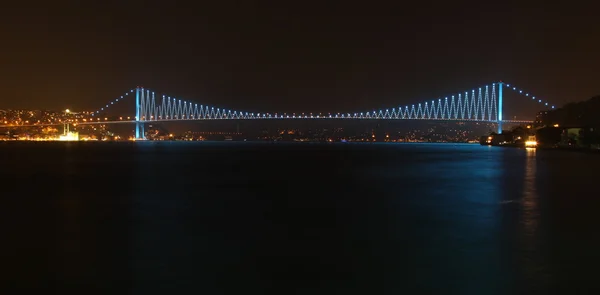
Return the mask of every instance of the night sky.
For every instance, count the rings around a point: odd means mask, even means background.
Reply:
[[[331,111],[350,112],[391,107],[429,100],[500,80],[516,84],[559,105],[569,101],[585,100],[600,93],[600,24],[595,1],[569,6],[572,2],[525,4],[520,1],[447,1],[436,3],[425,1],[388,1],[378,5],[376,1],[288,1],[81,1],[12,1],[5,3],[0,12],[0,91],[0,108],[95,109],[137,85],[199,103],[258,112],[310,112]]]

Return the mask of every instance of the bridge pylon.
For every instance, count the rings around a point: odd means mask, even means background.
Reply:
[[[503,105],[503,92],[504,82],[500,81],[499,83],[498,81],[498,105],[497,114],[498,134],[501,134],[503,130],[502,122],[503,118],[502,119]]]
[[[144,124],[142,118],[140,117],[141,113],[140,111],[141,109],[141,103],[144,99],[144,89],[140,86],[136,87],[136,107],[135,126],[136,124],[135,131],[135,139],[138,140],[145,140]]]

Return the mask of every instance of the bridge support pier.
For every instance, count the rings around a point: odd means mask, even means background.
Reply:
[[[497,117],[498,129],[498,134],[501,134],[503,130],[502,122],[503,118],[503,86],[504,84],[501,80],[498,84],[499,89],[498,92],[498,113]]]
[[[138,140],[145,140],[146,138],[145,139],[144,123],[142,122],[136,122],[136,134],[135,139]]]

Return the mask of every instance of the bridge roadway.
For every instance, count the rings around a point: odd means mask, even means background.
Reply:
[[[459,122],[473,122],[496,123],[498,121],[487,120],[465,119],[413,119],[415,118],[407,119],[358,118],[341,118],[319,117],[308,118],[300,117],[295,118],[289,117],[291,118],[258,118],[236,119],[219,118],[201,119],[171,119],[149,120],[140,121],[130,120],[123,120],[105,121],[101,120],[97,121],[79,122],[69,122],[69,124],[76,125],[90,125],[113,124],[124,124],[147,123],[170,122],[195,121],[233,120],[291,120],[308,119],[315,120],[313,119],[338,120],[369,120],[367,121],[375,120],[398,121],[402,120],[421,121],[436,121]],[[4,125],[0,125],[0,128],[36,127],[65,125],[64,121],[57,123],[47,123],[23,125],[14,125],[10,124]],[[530,120],[503,120],[502,123],[508,123],[529,124],[534,122]]]

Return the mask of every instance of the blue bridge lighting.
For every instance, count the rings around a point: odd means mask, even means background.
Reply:
[[[403,107],[389,108],[364,112],[346,113],[333,112],[326,115],[318,114],[301,115],[282,113],[258,113],[242,111],[233,111],[213,106],[198,104],[162,95],[157,99],[154,92],[140,87],[130,90],[107,104],[99,110],[92,112],[92,116],[99,115],[100,111],[107,111],[127,97],[129,93],[135,93],[136,103],[135,115],[136,131],[136,139],[143,139],[144,122],[188,120],[210,120],[223,119],[236,120],[259,119],[297,119],[320,118],[367,119],[402,120],[452,120],[490,122],[498,123],[499,131],[502,127],[503,117],[503,87],[509,89],[522,96],[529,97],[543,106],[555,109],[549,102],[538,98],[513,85],[502,82],[487,85],[453,95],[443,97]]]

